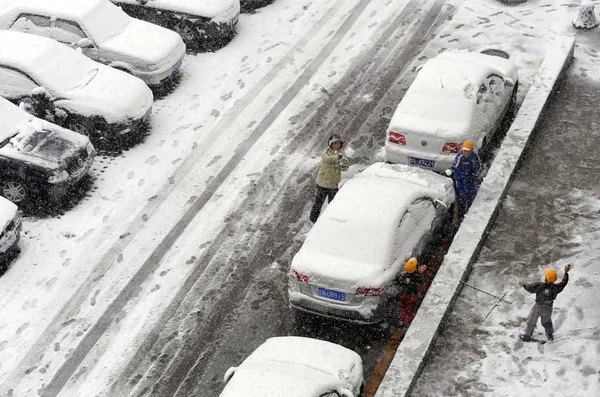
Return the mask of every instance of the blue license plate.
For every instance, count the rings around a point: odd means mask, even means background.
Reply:
[[[432,160],[410,157],[409,164],[412,165],[421,166],[419,167],[434,168],[435,166],[435,161]]]
[[[318,288],[318,295],[325,298],[340,301],[345,301],[345,298],[346,294],[338,291],[321,288]]]

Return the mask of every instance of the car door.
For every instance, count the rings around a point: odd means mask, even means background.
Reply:
[[[8,30],[18,31],[19,32],[33,34],[40,36],[51,38],[51,18],[47,16],[38,15],[30,13],[21,13],[9,28]]]
[[[34,88],[38,87],[37,83],[24,73],[20,71],[5,65],[0,65],[0,96],[10,100],[17,104],[22,100],[30,97]]]
[[[69,46],[70,47],[75,49],[80,47],[83,54],[94,60],[98,60],[98,50],[92,39],[87,35],[83,29],[77,22],[65,19],[57,18],[52,28],[52,37],[53,39]],[[85,42],[85,45],[79,45]],[[86,38],[88,40],[81,41]]]
[[[404,258],[421,256],[431,241],[439,215],[439,212],[430,198],[426,197],[422,197],[413,201],[409,207],[407,212],[410,216],[411,221],[404,224],[402,232],[407,245],[406,250],[411,249]]]

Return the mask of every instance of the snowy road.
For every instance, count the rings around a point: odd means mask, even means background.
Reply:
[[[58,219],[27,219],[23,254],[2,279],[4,313],[14,312],[0,327],[0,395],[86,395],[217,395],[223,370],[236,363],[270,335],[294,333],[286,298],[287,268],[308,227],[305,215],[312,199],[314,175],[323,144],[332,132],[341,132],[355,150],[360,164],[367,165],[380,156],[386,117],[397,102],[396,92],[407,87],[406,81],[395,84],[443,7],[445,1],[333,1],[316,4],[281,1],[240,23],[240,36],[227,48],[218,53],[187,58],[180,86],[174,93],[156,103],[151,135],[144,143],[116,158],[102,157],[94,168],[95,190],[79,206]],[[334,327],[328,337],[345,339],[373,367],[378,353],[370,331]],[[28,296],[25,290],[46,289]],[[239,55],[253,48],[256,54]]]

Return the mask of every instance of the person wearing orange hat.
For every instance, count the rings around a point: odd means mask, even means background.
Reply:
[[[404,266],[404,271],[399,277],[401,291],[400,296],[400,305],[399,326],[409,326],[413,319],[414,315],[419,285],[424,281],[424,277],[422,274],[426,269],[425,265],[419,265],[417,260],[415,257],[408,259]]]
[[[551,316],[553,309],[553,302],[559,293],[564,289],[568,282],[569,278],[568,272],[571,268],[570,263],[564,267],[564,275],[562,281],[556,284],[557,274],[554,270],[548,269],[544,270],[545,282],[537,282],[529,284],[519,281],[519,285],[523,287],[528,292],[536,294],[536,298],[535,303],[531,310],[526,323],[525,333],[520,335],[520,339],[526,342],[530,342],[535,327],[537,323],[538,318],[541,318],[541,323],[545,330],[546,336],[549,341],[553,341],[554,330]]]
[[[458,221],[462,220],[474,200],[477,193],[477,189],[476,178],[481,168],[481,163],[478,155],[474,151],[474,143],[470,140],[465,140],[462,144],[462,149],[457,153],[451,167],[445,171],[446,175],[453,177],[455,186],[458,214]]]

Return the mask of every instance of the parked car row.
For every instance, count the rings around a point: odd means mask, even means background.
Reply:
[[[387,308],[397,292],[396,284],[407,260],[412,257],[420,258],[426,249],[443,230],[443,226],[451,217],[455,196],[453,181],[439,173],[449,167],[464,141],[469,140],[484,148],[490,142],[506,117],[510,116],[515,104],[518,82],[517,68],[512,61],[496,56],[464,51],[447,51],[428,61],[422,68],[397,108],[387,130],[385,144],[387,162],[373,164],[347,181],[317,220],[291,262],[288,287],[289,303],[293,311],[363,323],[374,323],[385,319],[388,313]],[[360,366],[343,347],[333,345],[331,353],[324,356],[316,351],[329,347],[326,342],[294,337],[268,339],[237,368],[231,368],[225,375],[226,386],[220,397],[255,396],[356,397],[358,376],[349,376],[351,363]]]

